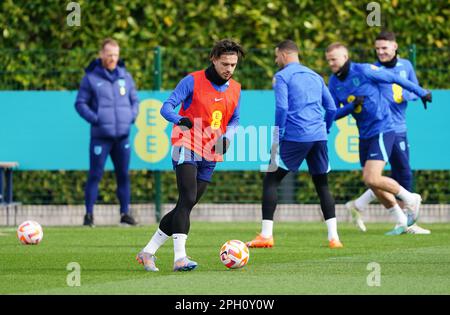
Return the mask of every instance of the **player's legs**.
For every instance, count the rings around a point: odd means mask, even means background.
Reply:
[[[278,196],[278,188],[283,178],[288,174],[290,170],[295,171],[299,168],[307,153],[311,145],[288,141],[281,141],[279,148],[279,154],[272,154],[270,163],[271,167],[269,172],[266,173],[263,182],[262,205],[262,224],[261,233],[254,239],[246,243],[248,247],[272,247],[274,243],[273,236],[273,219],[277,204]]]
[[[391,156],[389,158],[389,162],[391,165],[391,177],[394,179],[403,187],[408,191],[412,192],[412,186],[413,179],[412,172],[409,161],[409,145],[407,140],[406,133],[396,134],[395,140]],[[399,200],[399,204],[403,210],[404,209],[404,205],[403,201]],[[411,211],[408,211],[410,216],[412,215]]]
[[[375,137],[368,139],[360,139],[360,160],[363,167],[363,178],[367,186],[373,190],[378,189],[392,194],[405,202],[405,207],[414,213],[414,218],[417,219],[421,201],[420,195],[411,193],[401,186],[393,179],[382,175],[382,173],[384,166],[392,152],[395,136],[395,132],[389,132],[384,134],[382,133]],[[385,199],[379,201],[386,206],[393,206],[392,198]]]
[[[278,197],[278,188],[282,180],[289,172],[289,171],[282,168],[278,167],[276,171],[266,173],[263,182],[262,207],[262,222],[261,233],[254,239],[246,243],[248,247],[257,247],[261,248],[266,247],[272,247],[274,243],[273,238],[273,221],[274,213],[276,209]]]
[[[107,139],[91,138],[90,143],[90,166],[89,171],[88,178],[85,189],[85,204],[86,208],[85,225],[93,225],[93,208],[98,196],[98,186],[103,175],[105,163],[110,152],[112,145],[112,140]],[[87,224],[90,220],[86,220],[88,216],[91,219],[92,224]]]
[[[327,141],[319,141],[314,143],[306,157],[307,164],[317,193],[319,197],[321,208],[328,231],[328,238],[331,248],[339,248],[343,247],[342,243],[340,242],[337,230],[337,222],[335,212],[335,201],[330,192],[328,184],[328,180],[327,173],[331,170],[328,158]]]
[[[379,160],[368,160],[365,164],[363,171],[363,179],[366,185],[370,187],[377,197],[382,204],[387,208],[389,208],[393,206],[397,203],[394,196],[395,192],[399,192],[399,185],[396,181],[391,178],[382,175],[383,170],[386,164],[386,162]],[[383,191],[385,194],[380,193]]]
[[[391,177],[396,180],[399,184],[407,190],[412,192],[413,181],[413,177],[409,159],[409,146],[407,138],[406,133],[402,134],[396,134],[395,140],[392,152],[389,158],[389,162],[391,166]]]
[[[131,225],[135,225],[136,223],[132,217],[128,214],[129,210],[130,196],[130,181],[129,174],[130,152],[131,151],[128,136],[117,139],[112,147],[111,152],[111,157],[114,167],[116,178],[117,183],[117,187],[116,194],[119,200],[120,204],[120,212],[122,217],[121,222],[126,223]]]
[[[190,211],[201,196],[197,196],[197,165],[187,163],[176,166],[176,173],[179,196],[176,207],[162,218],[159,227],[145,248],[138,254],[137,258],[138,262],[143,263],[147,270],[152,271],[157,271],[154,265],[156,251],[172,236],[174,245],[174,270],[188,271],[197,267],[197,263],[190,260],[187,257],[185,246],[190,225],[189,218]],[[145,255],[152,257],[147,259],[149,266],[145,266],[144,259],[139,258]],[[201,186],[202,190],[201,195],[206,189],[206,185],[202,183]]]

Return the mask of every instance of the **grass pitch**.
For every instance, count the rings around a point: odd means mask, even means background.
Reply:
[[[392,228],[392,224],[368,224],[368,232],[362,233],[349,223],[339,224],[339,232],[345,248],[331,251],[327,246],[326,229],[324,223],[275,223],[275,246],[271,249],[250,249],[250,263],[241,270],[228,270],[219,261],[219,249],[224,242],[231,239],[251,240],[260,229],[260,223],[211,223],[193,222],[187,245],[187,254],[199,263],[199,268],[190,272],[173,272],[173,243],[170,239],[157,253],[157,265],[161,271],[157,273],[146,272],[135,260],[135,255],[144,247],[155,230],[156,225],[136,228],[106,227],[89,228],[81,227],[44,227],[44,240],[37,246],[26,246],[19,243],[13,228],[0,228],[0,294],[185,294],[206,295],[239,294],[246,295],[287,294],[291,295],[304,294],[450,294],[450,224],[429,224],[423,226],[432,230],[432,235],[415,235],[385,236],[384,233]],[[81,284],[77,287],[68,287],[67,278],[71,278],[72,269],[66,270],[70,262],[79,263]],[[376,280],[369,263],[378,263],[380,270],[379,286],[369,280]]]

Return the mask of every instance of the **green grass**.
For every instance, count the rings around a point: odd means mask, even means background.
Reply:
[[[392,228],[392,224],[368,224],[368,233],[361,233],[349,224],[340,224],[340,236],[346,248],[331,251],[327,246],[325,225],[321,223],[275,223],[275,247],[271,249],[250,249],[250,263],[241,270],[228,270],[220,263],[218,253],[221,245],[228,239],[250,240],[260,228],[259,223],[207,223],[193,222],[187,245],[187,253],[199,263],[199,268],[191,272],[172,273],[173,245],[171,239],[157,252],[159,273],[147,273],[135,260],[135,255],[148,241],[157,226],[131,228],[109,227],[98,227],[94,229],[79,227],[45,227],[43,242],[37,246],[20,245],[12,228],[0,228],[0,294],[236,294],[450,294],[450,224],[430,224],[424,226],[432,230],[432,235],[415,235],[385,236],[384,232]],[[69,287],[65,281],[71,271],[65,270],[69,262],[78,262],[81,267],[81,287]],[[381,286],[368,286],[366,281],[371,271],[367,270],[367,264],[377,262],[381,268]]]

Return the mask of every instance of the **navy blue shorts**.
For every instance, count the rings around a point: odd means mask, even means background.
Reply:
[[[211,182],[212,175],[216,166],[216,162],[212,161],[208,161],[198,154],[184,147],[173,146],[172,151],[172,159],[173,169],[175,170],[178,165],[185,164],[191,164],[197,166],[197,179],[207,182]]]
[[[373,137],[366,139],[359,139],[359,151],[360,163],[362,167],[364,167],[366,160],[380,160],[388,162],[392,152],[394,144],[395,138],[395,131],[391,131],[386,133],[381,133]]]
[[[396,180],[399,184],[409,191],[412,191],[412,173],[409,161],[409,146],[406,133],[396,133],[393,147],[391,155],[389,159],[389,163],[391,164],[391,177]]]
[[[328,173],[330,170],[330,166],[328,156],[327,141],[304,142],[282,141],[280,143],[280,160],[278,166],[289,171],[298,171],[304,159],[306,159],[310,175],[316,175]]]

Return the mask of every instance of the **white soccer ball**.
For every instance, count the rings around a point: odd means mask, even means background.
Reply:
[[[245,243],[239,240],[229,240],[221,247],[220,252],[220,259],[223,264],[228,268],[233,269],[241,268],[247,264],[249,259],[249,252],[248,248]]]
[[[39,244],[42,240],[43,236],[43,230],[40,224],[34,221],[29,221],[24,222],[20,224],[17,230],[17,236],[20,242],[25,245],[35,245]]]

